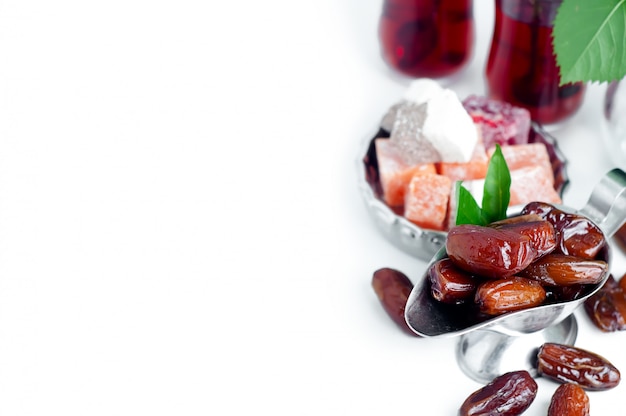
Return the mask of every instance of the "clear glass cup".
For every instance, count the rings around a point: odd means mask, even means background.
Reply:
[[[602,126],[603,137],[608,150],[609,155],[613,162],[617,167],[626,168],[626,81],[623,79],[608,83],[604,99]]]
[[[571,83],[559,87],[559,69],[557,65],[552,44],[552,34],[554,18],[562,0],[495,0],[495,25],[486,69],[487,95],[492,98],[508,102],[513,105],[528,109],[533,120],[545,126],[559,124],[574,114],[582,104],[585,91],[585,83]]]
[[[411,77],[447,78],[456,74],[468,64],[474,49],[475,31],[473,13],[473,0],[384,0],[379,26],[379,40],[383,59],[394,70]]]

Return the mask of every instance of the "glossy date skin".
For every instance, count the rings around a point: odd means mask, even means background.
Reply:
[[[537,258],[541,257],[553,251],[557,246],[557,234],[555,228],[550,222],[545,220],[537,214],[528,214],[512,217],[490,224],[490,227],[499,229],[512,231],[516,233],[528,236],[531,240],[531,244],[536,251]]]
[[[618,283],[611,274],[601,289],[584,302],[584,310],[594,325],[604,332],[610,332],[626,330],[626,293],[624,290],[626,280],[623,276]]]
[[[591,259],[596,257],[605,244],[605,240],[603,234],[599,228],[588,219],[579,215],[567,214],[564,218],[563,222],[560,226],[560,231],[559,246],[562,253],[582,258]]]
[[[587,284],[591,285],[600,283],[608,271],[608,263],[598,260],[588,260],[569,255],[559,254],[549,254],[534,262],[525,269],[519,273],[519,275],[536,280],[547,286],[567,286],[583,284]]]
[[[570,255],[586,259],[594,259],[605,245],[606,241],[604,235],[597,225],[587,218],[581,215],[563,211],[549,204],[541,202],[533,202],[526,205],[521,211],[521,215],[537,215],[546,220],[552,224],[556,232],[558,251],[563,254]]]
[[[506,373],[497,377],[488,384],[468,396],[462,405],[459,412],[459,416],[488,416],[492,415],[513,416],[522,414],[533,402],[537,394],[538,386],[536,382],[528,372],[523,370]]]
[[[520,310],[539,305],[546,299],[546,292],[539,282],[532,280],[519,277],[512,278],[493,280],[487,280],[478,287],[475,297],[475,301],[481,312],[490,315],[498,315],[506,312],[510,312]]]
[[[552,396],[547,416],[590,416],[590,403],[589,398],[584,390],[578,385],[571,383],[567,383],[559,386]]]
[[[406,302],[413,288],[413,284],[405,274],[397,270],[389,268],[383,268],[374,272],[372,279],[372,286],[383,308],[391,319],[406,333],[413,336],[418,336],[408,326],[404,318]]]
[[[431,290],[431,295],[437,300],[444,303],[453,304],[460,304],[470,299],[472,299],[476,291],[478,280],[473,276],[455,267],[448,257],[438,261],[429,269],[428,274]]]
[[[537,355],[537,371],[542,376],[563,383],[573,383],[587,390],[605,390],[613,388],[619,384],[621,377],[619,370],[605,358],[589,351],[577,347],[554,343],[545,343],[540,348]]]
[[[446,250],[449,257],[457,267],[467,272],[477,274],[487,278],[500,279],[512,276],[527,267],[537,256],[537,251],[533,248],[531,240],[528,236],[509,230],[467,224],[454,227],[448,232],[446,243]]]

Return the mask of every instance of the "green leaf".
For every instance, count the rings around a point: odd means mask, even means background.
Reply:
[[[483,216],[482,211],[475,199],[467,189],[463,187],[460,181],[457,181],[455,190],[457,197],[457,206],[456,225],[466,224],[485,225],[488,223]]]
[[[623,78],[626,74],[626,0],[564,0],[559,7],[554,23],[553,36],[553,45],[558,65],[560,69],[560,81],[561,85],[571,82],[607,82]]]
[[[482,204],[482,212],[484,217],[488,223],[500,220],[506,218],[506,213],[510,199],[510,189],[511,179],[508,167],[501,150],[500,146],[496,143],[496,149],[490,160],[485,180]]]
[[[455,193],[457,202],[456,225],[466,224],[485,225],[506,218],[506,214],[510,199],[510,189],[511,181],[510,172],[501,150],[500,145],[496,144],[496,148],[489,162],[483,190],[482,210],[470,192],[458,181],[455,186]]]

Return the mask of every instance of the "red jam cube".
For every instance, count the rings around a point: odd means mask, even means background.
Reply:
[[[446,226],[447,212],[452,182],[447,176],[429,173],[416,175],[410,181],[405,200],[405,210],[404,214],[407,219],[422,228],[434,230],[444,230]]]
[[[531,119],[529,111],[523,108],[514,106],[510,104],[485,97],[472,95],[463,100],[463,105],[473,119],[475,124],[480,127],[485,147],[487,149],[494,147],[496,143],[502,146],[514,144],[527,144],[531,123]]]
[[[399,207],[403,206],[407,189],[412,177],[417,174],[436,172],[435,165],[431,163],[427,164],[421,164],[412,166],[405,163],[399,151],[391,141],[387,139],[376,139],[375,142],[379,171],[381,185],[383,192],[383,197],[386,204],[392,207]]]

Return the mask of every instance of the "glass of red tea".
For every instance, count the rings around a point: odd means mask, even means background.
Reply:
[[[529,110],[533,120],[546,126],[555,125],[565,120],[574,114],[582,104],[585,91],[585,83],[571,83],[559,86],[560,77],[552,43],[553,22],[562,0],[495,0],[495,25],[486,68],[487,94],[490,98],[498,99]]]
[[[473,0],[384,0],[379,26],[379,37],[382,56],[386,63],[395,70],[409,77],[447,78],[456,74],[467,65],[473,53],[475,32],[473,13]]]

